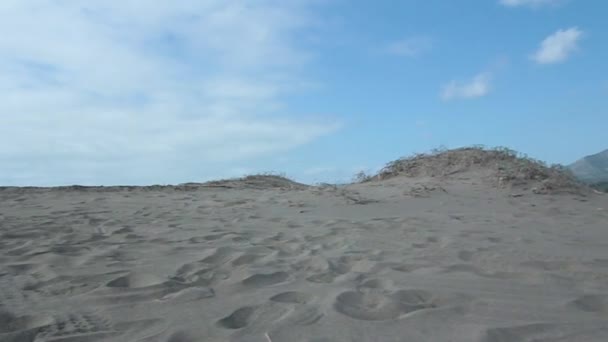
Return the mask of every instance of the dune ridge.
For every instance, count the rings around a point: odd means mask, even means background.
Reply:
[[[469,148],[421,155],[392,162],[379,173],[346,185],[304,185],[276,175],[261,175],[204,183],[189,183],[172,186],[114,187],[0,188],[0,341],[14,342],[67,341],[149,341],[172,342],[217,341],[455,341],[472,342],[569,341],[605,341],[608,332],[608,198],[573,180],[565,170],[529,160],[510,151]]]

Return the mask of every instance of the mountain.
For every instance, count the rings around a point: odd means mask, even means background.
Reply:
[[[608,150],[585,157],[570,165],[568,167],[578,179],[587,183],[595,183],[608,182]]]

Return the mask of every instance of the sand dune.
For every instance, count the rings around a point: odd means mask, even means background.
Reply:
[[[145,188],[5,188],[0,191],[0,341],[150,341],[177,342],[204,341],[464,341],[493,342],[546,341],[608,341],[608,198],[598,194],[538,194],[520,189],[492,187],[469,172],[450,178],[394,178],[339,187],[290,186],[280,183],[267,187],[235,183]]]

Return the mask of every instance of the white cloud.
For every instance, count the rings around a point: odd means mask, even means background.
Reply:
[[[544,6],[552,6],[557,5],[564,0],[499,0],[499,3],[505,6],[510,7],[523,7],[521,6],[536,8]]]
[[[432,47],[432,40],[427,37],[420,36],[418,37],[412,37],[396,41],[389,44],[386,48],[386,52],[393,55],[407,57],[414,57],[419,55],[431,49]]]
[[[441,93],[441,98],[446,101],[458,99],[468,99],[481,97],[487,95],[490,90],[491,74],[487,72],[483,73],[480,73],[470,80],[466,82],[452,81],[444,86]]]
[[[3,0],[0,6],[0,31],[7,33],[0,37],[0,162],[8,171],[0,174],[0,184],[122,183],[173,182],[199,180],[231,163],[282,152],[307,143],[338,128],[336,122],[292,117],[283,102],[283,95],[306,88],[310,81],[301,76],[312,54],[295,44],[297,34],[312,27],[307,0],[288,2],[269,0],[242,3],[217,0],[187,0],[153,3],[142,0],[111,0],[94,2],[40,0],[35,2]]]
[[[532,56],[533,60],[540,64],[553,64],[565,61],[574,52],[578,49],[578,41],[583,37],[583,32],[575,27],[564,30],[559,30],[543,40],[539,49]]]

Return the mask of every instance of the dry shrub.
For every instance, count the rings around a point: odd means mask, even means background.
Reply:
[[[267,172],[265,173],[250,175],[240,178],[221,180],[204,183],[203,186],[210,187],[241,188],[268,189],[276,188],[287,189],[305,189],[309,186],[294,181],[286,177],[285,175],[271,172]]]
[[[367,182],[373,180],[373,175],[370,175],[368,174],[364,171],[360,171],[353,176],[353,183],[360,183]]]

